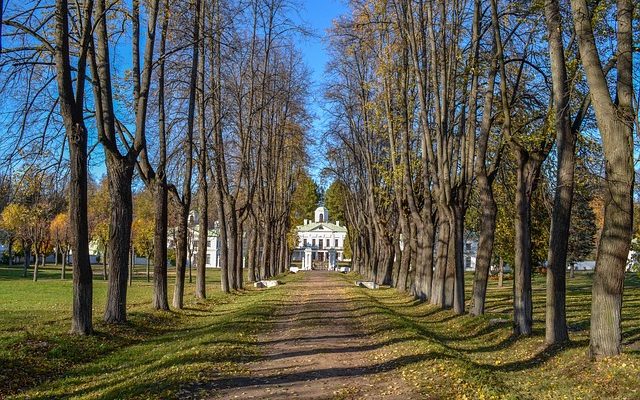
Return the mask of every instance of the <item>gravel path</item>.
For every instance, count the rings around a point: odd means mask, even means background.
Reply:
[[[419,398],[395,371],[393,360],[385,360],[375,356],[384,345],[369,336],[364,324],[354,317],[354,307],[358,307],[349,297],[347,283],[336,273],[315,271],[304,273],[304,279],[287,284],[290,295],[274,317],[272,328],[259,335],[259,341],[264,352],[262,357],[245,365],[250,372],[249,376],[218,379],[210,387],[209,398],[240,399],[413,399]]]

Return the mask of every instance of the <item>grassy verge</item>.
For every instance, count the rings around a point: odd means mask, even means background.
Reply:
[[[121,326],[108,326],[100,323],[106,296],[106,283],[97,276],[94,282],[94,312],[96,335],[89,337],[68,336],[71,301],[71,282],[59,280],[59,269],[45,268],[36,283],[21,277],[20,268],[10,269],[0,267],[0,398],[9,397],[37,399],[54,398],[155,398],[180,397],[180,387],[206,381],[219,374],[238,374],[241,362],[249,360],[258,353],[255,334],[261,330],[284,294],[286,286],[268,290],[247,290],[231,295],[225,295],[219,292],[219,271],[208,270],[208,298],[202,302],[193,298],[194,284],[186,284],[185,310],[159,313],[150,308],[152,288],[141,275],[128,290],[128,323]],[[285,282],[297,278],[293,275],[282,278]]]
[[[354,287],[350,289],[356,312],[378,343],[384,344],[374,357],[385,368],[392,368],[427,398],[508,399],[640,399],[640,281],[636,275],[628,277],[625,288],[623,334],[624,354],[620,357],[593,362],[587,359],[588,334],[591,293],[591,276],[580,273],[576,278],[568,280],[568,319],[571,343],[561,348],[544,348],[544,277],[536,276],[534,280],[534,333],[532,337],[516,339],[511,336],[511,282],[506,282],[504,288],[498,288],[495,282],[490,283],[487,302],[488,314],[482,317],[460,316],[414,300],[408,296],[399,294],[393,289],[368,290]],[[353,281],[357,276],[352,274],[344,278]]]

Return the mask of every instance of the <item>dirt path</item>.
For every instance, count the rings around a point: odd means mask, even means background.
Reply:
[[[290,283],[290,296],[274,318],[274,328],[261,335],[259,339],[264,356],[245,365],[250,371],[250,376],[216,380],[211,387],[210,398],[240,399],[359,399],[363,398],[380,399],[410,399],[419,398],[395,371],[392,364],[381,362],[380,358],[374,361],[374,353],[383,346],[369,336],[361,322],[353,317],[354,304],[349,301],[346,282],[333,272],[306,272],[302,280]]]

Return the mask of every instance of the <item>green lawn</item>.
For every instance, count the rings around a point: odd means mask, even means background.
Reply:
[[[61,281],[59,270],[49,266],[42,271],[38,283],[21,277],[21,267],[10,269],[0,266],[0,398],[12,395],[31,398],[154,398],[180,395],[175,392],[181,386],[218,374],[237,373],[238,363],[256,354],[255,333],[269,317],[283,294],[285,286],[267,291],[248,290],[232,295],[223,295],[219,290],[219,271],[207,270],[208,299],[197,302],[193,296],[194,284],[187,283],[184,311],[156,312],[150,308],[152,286],[146,282],[144,265],[138,267],[135,281],[128,291],[128,324],[114,327],[101,324],[106,295],[106,284],[98,273],[102,269],[97,265],[94,283],[94,321],[97,334],[90,337],[70,337],[71,280]],[[169,276],[169,290],[173,290],[173,277]],[[295,279],[295,275],[283,280]]]
[[[488,293],[487,315],[482,317],[460,316],[414,300],[410,296],[400,295],[393,289],[367,290],[352,288],[358,314],[364,317],[380,343],[386,344],[381,350],[379,360],[391,355],[396,360],[394,366],[400,375],[414,385],[427,398],[443,398],[481,399],[486,398],[531,399],[640,399],[640,280],[637,275],[627,275],[623,311],[623,335],[624,355],[591,363],[587,357],[590,304],[591,300],[591,274],[580,273],[573,279],[568,279],[568,319],[571,343],[563,348],[548,349],[544,348],[544,276],[536,275],[534,279],[534,335],[529,338],[514,339],[511,334],[511,311],[512,281],[505,281],[504,288],[498,288],[496,281],[491,281]],[[472,277],[469,273],[466,277],[468,301]],[[344,279],[354,280],[357,275],[351,274]]]
[[[187,284],[185,310],[166,313],[150,310],[151,287],[144,277],[144,266],[140,266],[133,285],[129,290],[129,324],[112,327],[100,323],[105,301],[106,283],[96,274],[94,308],[96,335],[89,337],[68,336],[71,293],[71,282],[59,280],[59,269],[43,269],[39,283],[21,277],[21,269],[0,267],[0,397],[35,398],[154,398],[181,397],[180,388],[189,387],[191,391],[217,376],[242,372],[242,362],[252,359],[261,351],[256,342],[256,333],[269,327],[270,317],[287,293],[287,285],[268,290],[248,290],[230,296],[219,293],[218,271],[208,270],[208,300],[199,302],[193,298],[194,284]],[[392,289],[366,290],[351,285],[352,308],[373,333],[376,343],[381,343],[374,362],[395,371],[428,398],[597,399],[601,398],[640,399],[640,280],[637,275],[629,275],[625,286],[624,321],[624,353],[621,357],[593,362],[587,359],[591,280],[589,274],[578,274],[577,278],[568,280],[568,313],[571,343],[563,348],[545,349],[543,345],[544,277],[536,275],[534,281],[535,331],[531,338],[514,339],[511,335],[511,280],[501,289],[491,280],[488,295],[487,315],[483,317],[460,316],[414,300]],[[299,274],[279,278],[284,283],[304,276]],[[356,279],[355,273],[342,276],[349,281]],[[467,288],[469,292],[471,275],[467,275]]]

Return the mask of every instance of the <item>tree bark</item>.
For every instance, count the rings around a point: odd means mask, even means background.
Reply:
[[[573,18],[582,64],[585,71],[598,126],[602,138],[605,160],[605,200],[604,223],[598,248],[593,282],[590,339],[590,357],[614,356],[621,352],[621,308],[626,264],[632,235],[634,170],[633,137],[634,112],[633,99],[633,46],[632,23],[634,5],[631,0],[617,0],[617,57],[617,93],[613,102],[596,46],[589,8],[585,0],[571,0]]]
[[[180,216],[178,221],[178,225],[176,229],[176,276],[173,297],[173,307],[179,309],[183,309],[185,277],[188,258],[188,229],[189,209],[182,204],[180,207]]]
[[[548,0],[545,4],[545,15],[547,28],[553,87],[552,88],[556,128],[557,163],[556,188],[551,226],[546,279],[547,283],[546,288],[545,342],[549,345],[561,344],[569,340],[566,324],[566,267],[574,182],[576,134],[571,127],[569,93],[569,86],[566,68],[562,32],[562,24],[558,0]]]
[[[487,173],[487,151],[492,122],[491,112],[493,105],[495,81],[497,72],[497,62],[494,60],[489,73],[487,88],[484,100],[483,115],[477,146],[476,164],[476,181],[481,211],[479,236],[476,260],[476,270],[474,276],[470,314],[478,316],[484,314],[486,296],[489,274],[493,253],[497,213],[497,205],[494,197],[492,185],[499,160],[493,167],[493,173]]]
[[[153,279],[154,283],[153,304],[153,309],[169,311],[167,280],[168,282],[167,263],[167,245],[168,203],[168,192],[163,178],[160,178],[155,184],[155,224],[154,247],[154,270]],[[164,177],[164,173],[160,176]]]
[[[159,161],[157,171],[152,189],[155,193],[154,204],[155,212],[154,219],[154,272],[153,276],[154,286],[152,305],[155,310],[169,310],[167,281],[168,281],[167,249],[168,235],[168,192],[166,174],[167,153],[166,138],[165,91],[165,65],[166,45],[169,17],[169,0],[164,0],[160,42],[160,58],[158,70],[158,117]]]
[[[30,244],[26,245],[25,245],[23,241],[24,262],[23,263],[23,277],[27,277],[28,268],[30,264],[31,258],[31,253]]]
[[[126,303],[130,246],[132,215],[133,211],[131,189],[133,170],[133,166],[116,158],[113,154],[107,153],[107,171],[111,211],[109,231],[108,253],[109,263],[109,275],[107,301],[103,320],[107,323],[117,324],[126,322]]]
[[[249,282],[256,282],[256,266],[257,240],[257,228],[254,224],[250,226],[247,260],[248,276]]]
[[[38,253],[36,250],[35,255],[35,261],[33,273],[33,282],[37,282],[38,278],[39,262]]]
[[[498,282],[498,287],[502,288],[503,287],[504,269],[504,261],[502,257],[500,257],[499,262]]]
[[[66,279],[66,249],[64,253],[59,253],[63,255],[61,262],[62,266],[61,267],[61,279],[64,280]]]
[[[515,224],[515,254],[514,277],[514,334],[526,336],[531,335],[533,318],[532,313],[532,294],[531,279],[532,275],[531,254],[531,229],[530,225],[531,209],[531,198],[536,185],[540,170],[541,160],[534,159],[522,148],[518,147],[517,161],[518,165],[517,172],[517,184],[515,198],[516,211]]]

